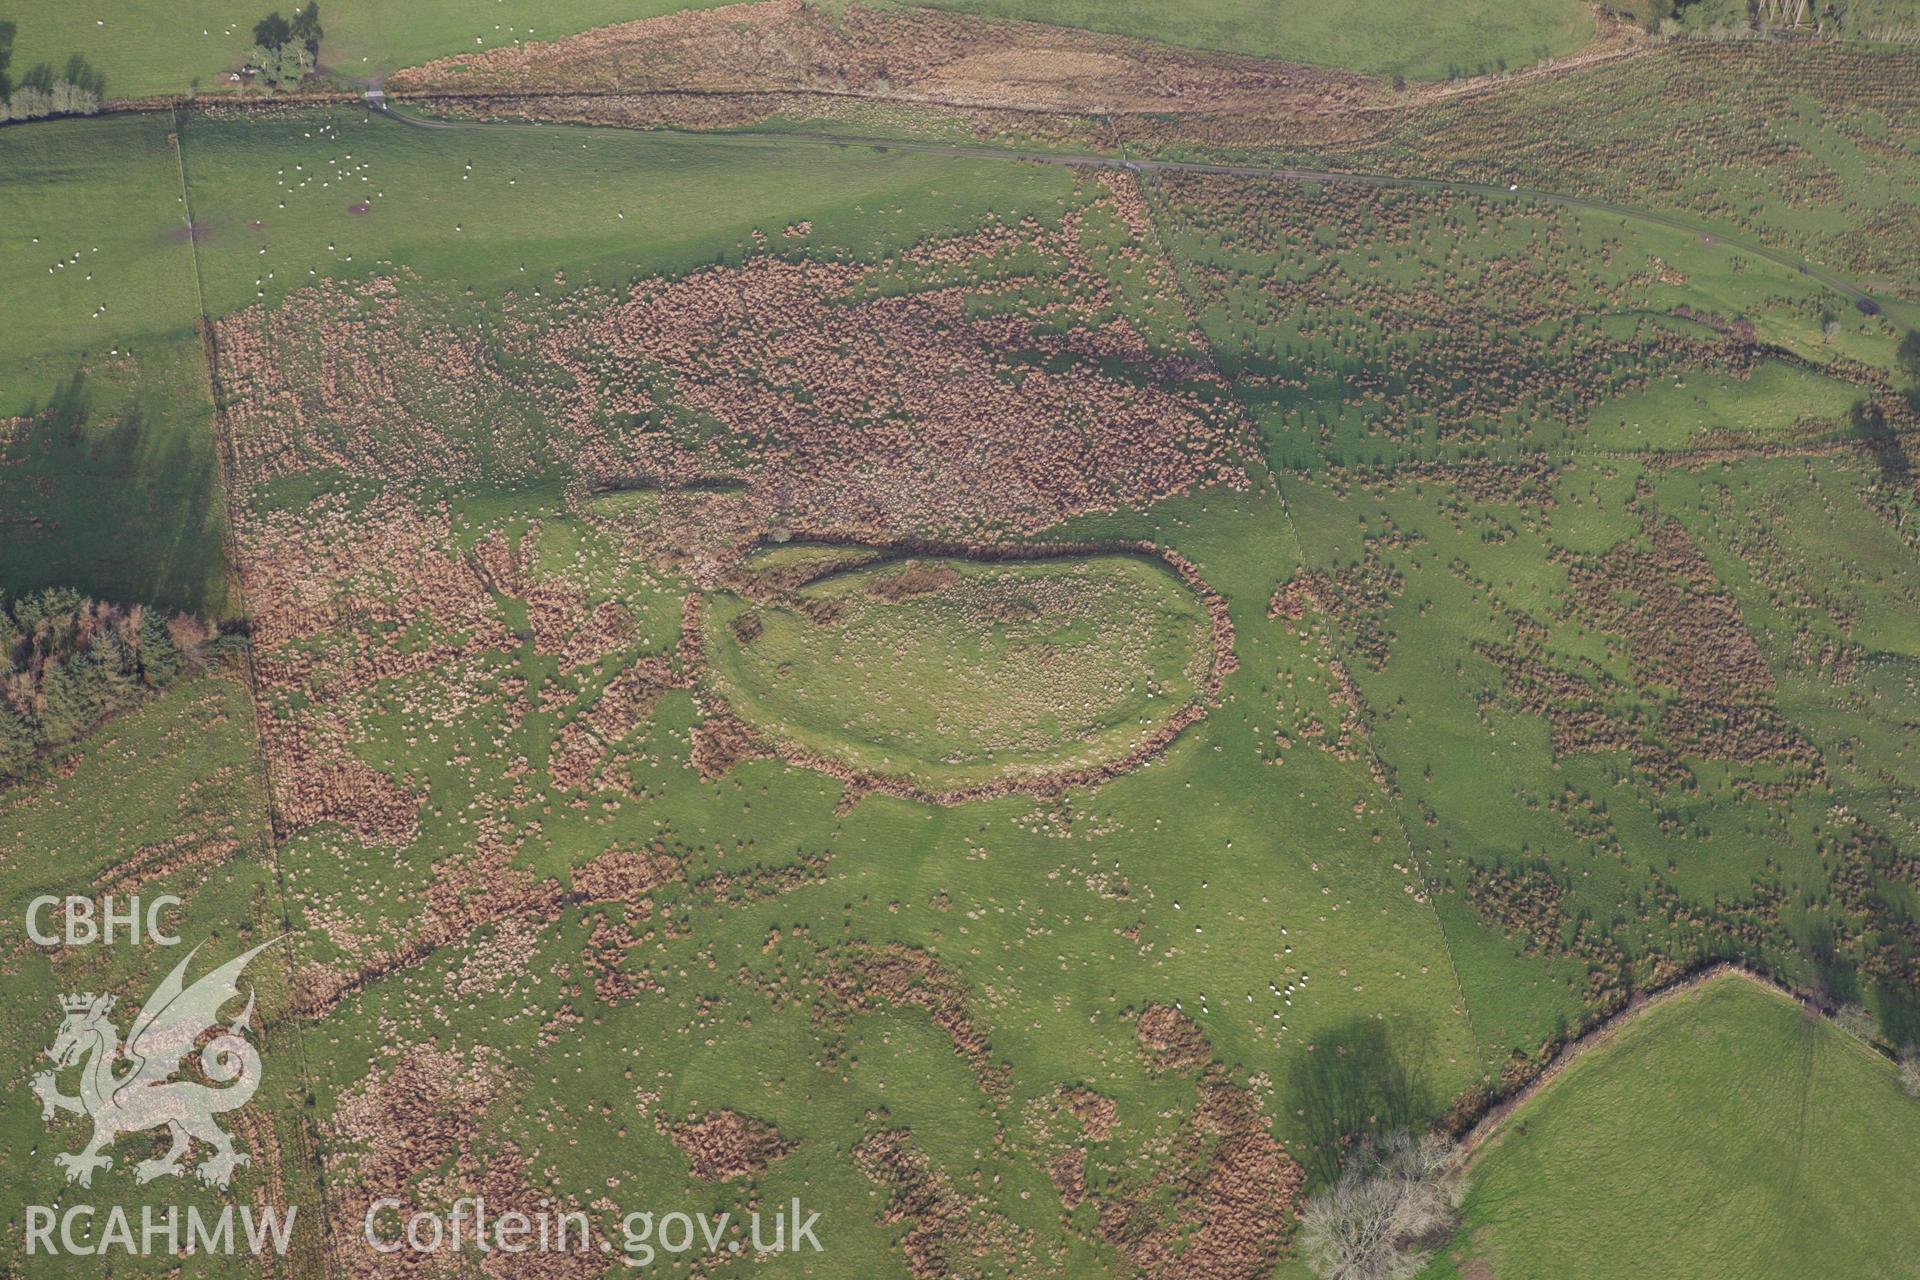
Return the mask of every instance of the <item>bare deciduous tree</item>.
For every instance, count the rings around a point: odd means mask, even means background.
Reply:
[[[1408,1280],[1425,1266],[1431,1247],[1458,1224],[1458,1208],[1466,1188],[1457,1145],[1435,1134],[1416,1138],[1398,1130],[1380,1142],[1369,1141],[1347,1164],[1334,1186],[1310,1199],[1302,1213],[1299,1247],[1305,1262],[1323,1280]]]
[[[1832,1015],[1832,1022],[1842,1030],[1870,1044],[1874,1042],[1879,1034],[1878,1022],[1870,1011],[1858,1003],[1850,1002],[1841,1005]]]

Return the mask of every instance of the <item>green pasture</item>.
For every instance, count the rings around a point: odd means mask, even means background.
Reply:
[[[1574,0],[1530,0],[1506,8],[1480,0],[1452,0],[1422,10],[1372,0],[1360,14],[1308,6],[1295,0],[1263,0],[1251,8],[1213,0],[1169,12],[1132,0],[1073,0],[1068,5],[1043,6],[1031,0],[940,0],[935,6],[1129,35],[1178,44],[1431,80],[1515,68],[1572,52],[1592,38],[1593,20]],[[274,6],[230,0],[198,0],[186,5],[105,4],[90,8],[61,7],[41,0],[17,0],[4,17],[16,24],[13,66],[22,71],[41,61],[61,67],[77,53],[104,77],[108,97],[131,98],[234,88],[230,74],[246,63],[254,43],[251,30]],[[454,0],[430,0],[398,7],[361,0],[337,0],[321,6],[321,66],[362,79],[441,57],[558,38],[606,25],[713,6],[716,0],[644,0],[638,5],[618,5],[605,0],[564,0],[559,5],[512,0],[477,6]],[[278,5],[284,15],[301,6]]]
[[[1788,998],[1736,976],[1720,978],[1632,1018],[1506,1118],[1472,1168],[1464,1225],[1442,1259],[1423,1274],[1434,1279],[1494,1274],[1506,1280],[1580,1280],[1673,1273],[1708,1279],[1902,1275],[1920,1245],[1909,1201],[1920,1166],[1920,1105],[1901,1091],[1893,1064]]]
[[[1863,396],[1861,388],[1810,369],[1771,361],[1759,365],[1746,378],[1714,373],[1686,375],[1627,394],[1595,411],[1588,424],[1595,439],[1618,441],[1622,447],[1679,448],[1703,443],[1703,437],[1755,442],[1826,436],[1844,428],[1849,408]]]
[[[221,539],[224,524],[205,367],[198,338],[193,249],[186,238],[179,167],[163,115],[36,123],[0,129],[0,294],[6,301],[8,341],[0,352],[0,420],[23,419],[0,433],[0,563],[0,587],[15,592],[65,584],[106,599],[223,615],[230,611]]]
[[[16,74],[43,60],[61,68],[71,55],[80,54],[105,78],[106,96],[121,99],[232,88],[228,75],[246,63],[253,48],[252,27],[272,10],[289,16],[303,5],[230,0],[197,0],[184,4],[117,3],[75,7],[35,0],[15,0],[3,17],[16,24],[13,65]],[[561,37],[593,27],[711,6],[712,0],[644,0],[638,5],[599,0],[564,0],[559,5],[531,0],[498,0],[488,5],[436,0],[397,6],[361,0],[333,0],[320,6],[324,36],[319,55],[320,65],[363,79],[442,56]]]
[[[1830,774],[1829,831],[1886,834],[1890,844],[1874,859],[1872,905],[1882,929],[1916,905],[1894,850],[1905,849],[1914,788],[1907,764],[1916,709],[1915,678],[1920,671],[1920,629],[1914,626],[1920,583],[1910,541],[1902,536],[1903,507],[1896,473],[1888,475],[1889,456],[1867,456],[1797,465],[1772,460],[1728,470],[1680,473],[1662,480],[1660,495],[1712,559],[1778,678],[1778,704],[1819,746]],[[1920,1037],[1920,1012],[1907,985],[1864,972],[1846,994],[1873,1009],[1891,1040]],[[1813,894],[1805,927],[1811,932],[1844,927],[1837,906]]]
[[[71,753],[70,768],[8,790],[0,804],[0,903],[10,924],[11,972],[0,998],[9,1031],[0,1055],[16,1096],[0,1118],[0,1242],[33,1276],[101,1275],[102,1259],[25,1253],[25,1206],[99,1202],[103,1219],[106,1205],[123,1204],[138,1232],[140,1206],[192,1205],[212,1215],[231,1199],[188,1176],[137,1184],[134,1164],[164,1152],[164,1130],[125,1134],[112,1146],[113,1167],[95,1172],[88,1191],[68,1186],[53,1155],[82,1149],[92,1132],[87,1118],[64,1113],[46,1123],[28,1079],[51,1065],[42,1055],[62,1024],[58,997],[67,992],[112,992],[119,1001],[111,1017],[124,1037],[154,986],[197,945],[188,980],[283,932],[281,907],[267,842],[265,804],[246,685],[230,670],[179,681],[145,705],[107,724]],[[244,981],[259,994],[252,1038],[263,1059],[262,1086],[248,1109],[222,1121],[254,1159],[233,1183],[244,1204],[270,1191],[277,1203],[296,1205],[293,1265],[317,1267],[320,1247],[318,1181],[300,1111],[307,1068],[299,1028],[287,1017],[289,956],[277,946],[249,965]],[[175,894],[183,905],[162,910],[158,919],[181,940],[178,946],[116,944],[47,949],[28,942],[22,930],[33,898],[114,894],[121,912],[131,898]],[[173,1275],[180,1261],[158,1251],[150,1258],[110,1257],[114,1275]],[[251,1258],[196,1258],[193,1273],[217,1278],[255,1274]],[[40,926],[60,932],[60,907],[45,911]],[[79,1073],[67,1070],[58,1083],[73,1093]],[[264,1148],[248,1136],[270,1135],[278,1151]],[[230,1021],[241,1011],[238,1002],[222,1011]]]
[[[1406,113],[1366,141],[1331,149],[1342,167],[1456,178],[1608,198],[1636,208],[1684,216],[1807,259],[1813,266],[1849,276],[1910,325],[1917,284],[1911,256],[1896,247],[1912,238],[1913,210],[1920,187],[1920,113],[1909,89],[1917,56],[1907,44],[1871,49],[1834,40],[1673,41],[1634,58],[1595,65]],[[1845,26],[1872,10],[1884,30],[1915,22],[1909,0],[1847,5]],[[1703,15],[1721,6],[1700,3],[1683,11]]]
[[[1639,474],[1631,465],[1584,461],[1561,470],[1550,510],[1516,500],[1463,502],[1461,493],[1438,479],[1389,480],[1383,492],[1345,492],[1336,484],[1290,482],[1290,507],[1311,561],[1332,570],[1351,568],[1374,554],[1403,576],[1380,624],[1390,638],[1383,663],[1357,662],[1355,676],[1375,710],[1374,740],[1405,791],[1403,811],[1412,841],[1444,885],[1442,912],[1460,926],[1455,954],[1484,1035],[1523,1051],[1580,1024],[1589,1001],[1587,962],[1490,929],[1466,899],[1470,867],[1545,865],[1559,885],[1569,919],[1589,918],[1636,963],[1655,953],[1685,957],[1739,952],[1798,972],[1799,916],[1790,914],[1767,939],[1737,942],[1718,931],[1721,913],[1765,890],[1797,903],[1823,897],[1828,871],[1813,851],[1816,821],[1799,806],[1757,799],[1750,784],[1792,776],[1772,766],[1683,757],[1692,785],[1656,787],[1624,750],[1560,752],[1547,720],[1510,704],[1487,647],[1519,643],[1519,625],[1537,629],[1541,660],[1593,685],[1595,705],[1610,705],[1629,723],[1651,723],[1671,694],[1636,673],[1623,638],[1572,615],[1564,556],[1643,544],[1642,516],[1628,509]],[[1661,481],[1645,503],[1654,510],[1686,514],[1672,481]],[[1748,625],[1764,635],[1765,613],[1754,612]],[[1657,906],[1666,893],[1684,909]]]
[[[441,129],[413,128],[356,106],[303,112],[272,120],[193,116],[183,138],[197,221],[206,227],[199,251],[209,314],[218,317],[326,279],[353,280],[408,270],[436,289],[556,294],[555,272],[566,271],[568,288],[591,283],[621,285],[638,275],[684,272],[750,252],[755,231],[783,249],[801,248],[782,234],[794,222],[813,221],[811,242],[866,259],[995,211],[1050,215],[1073,187],[1070,174],[1042,167],[859,148],[824,148],[550,125]]]
[[[1820,940],[1864,928],[1891,941],[1908,902],[1897,860],[1912,794],[1904,765],[1916,649],[1910,607],[1919,594],[1888,454],[1806,460],[1754,458],[1648,471],[1623,456],[1574,458],[1541,491],[1499,481],[1500,497],[1439,475],[1381,472],[1286,480],[1290,511],[1310,563],[1334,574],[1397,573],[1397,584],[1370,611],[1327,624],[1355,656],[1353,674],[1373,709],[1373,740],[1399,782],[1408,837],[1441,885],[1439,906],[1482,1038],[1525,1052],[1592,1017],[1600,955],[1576,950],[1576,928],[1604,941],[1641,983],[1659,956],[1691,961],[1731,955],[1802,981],[1819,975],[1874,1010],[1892,1037],[1911,1034],[1915,1011],[1901,984],[1863,960],[1871,946],[1834,965]],[[1717,714],[1771,718],[1810,755],[1808,764],[1730,758],[1707,748],[1679,756],[1680,777],[1661,783],[1626,749],[1562,749],[1549,718],[1522,707],[1491,655],[1513,645],[1630,730],[1654,735],[1676,693],[1637,665],[1638,639],[1594,622],[1575,606],[1570,563],[1652,552],[1652,529],[1675,523],[1707,576],[1692,588],[1730,602],[1768,671],[1736,694],[1747,710]],[[1468,901],[1471,886],[1487,867],[1534,868],[1552,878],[1562,911],[1558,933],[1544,938],[1505,933]],[[1890,843],[1868,857],[1870,895],[1849,897],[1840,887],[1856,873],[1833,861],[1833,837],[1871,849],[1883,833]],[[1634,569],[1613,588],[1630,604],[1643,582]]]
[[[1153,179],[1150,191],[1196,315],[1247,410],[1262,427],[1275,467],[1362,466],[1407,459],[1680,447],[1727,435],[1755,441],[1832,434],[1868,386],[1833,369],[1842,360],[1889,367],[1902,329],[1884,316],[1866,316],[1814,281],[1768,260],[1739,255],[1682,230],[1547,200],[1432,189],[1363,189],[1261,181],[1233,183],[1174,174]],[[1728,369],[1721,347],[1736,322],[1785,353]]]

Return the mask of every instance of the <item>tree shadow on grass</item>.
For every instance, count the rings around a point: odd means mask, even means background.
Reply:
[[[224,520],[211,424],[204,416],[165,405],[152,414],[142,396],[104,410],[82,372],[58,383],[43,405],[29,407],[19,430],[0,438],[0,590],[15,594],[55,586],[70,587],[97,598],[220,616],[226,609]]]
[[[1430,1036],[1423,1031],[1394,1030],[1376,1019],[1354,1018],[1317,1038],[1312,1052],[1301,1052],[1290,1072],[1283,1106],[1305,1115],[1294,1117],[1307,1135],[1306,1149],[1292,1152],[1316,1185],[1327,1185],[1337,1177],[1342,1160],[1360,1138],[1401,1129],[1417,1130],[1425,1127],[1438,1112],[1438,1103],[1427,1078],[1426,1065]]]
[[[1852,436],[1862,444],[1878,471],[1881,483],[1903,485],[1909,481],[1913,472],[1913,464],[1898,433],[1888,425],[1884,412],[1878,405],[1862,400],[1853,405],[1849,414],[1849,422]],[[1909,397],[1916,393],[1909,390]]]

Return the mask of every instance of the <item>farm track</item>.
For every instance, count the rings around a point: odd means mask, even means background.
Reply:
[[[176,112],[169,136],[176,159],[194,286],[201,360],[216,439],[217,482],[224,513],[229,513],[223,533],[230,584],[243,617],[251,617],[238,567],[239,559],[231,513],[232,442],[224,422],[213,321],[207,314],[184,146]],[[274,883],[282,938],[291,938],[294,932],[276,822],[272,771],[260,723],[261,687],[254,645],[246,644],[244,670],[251,736],[257,747],[257,774],[267,826],[261,837]],[[293,1119],[296,1158],[309,1166],[320,1224],[319,1275],[328,1280],[337,1274],[325,1170],[315,1135],[305,1114]],[[291,1032],[302,1091],[312,1093],[315,1081],[300,1016],[290,1008],[284,1022]],[[299,989],[292,946],[283,947],[290,995]],[[262,1018],[263,1036],[270,1036],[277,1022]],[[284,1194],[286,1169],[276,1160]],[[271,1133],[272,1119],[263,1121]]]
[[[1460,1011],[1478,1054],[1482,1049],[1452,944],[1434,898],[1434,879],[1416,848],[1403,810],[1403,795],[1397,783],[1380,784],[1380,780],[1393,778],[1385,759],[1375,744],[1370,723],[1363,718],[1360,730],[1369,760],[1368,781],[1381,786],[1412,865],[1418,870],[1424,891],[1421,896],[1431,915],[1454,983]],[[1160,183],[1141,184],[1147,194],[1147,206],[1159,248],[1171,265],[1189,322],[1198,328],[1198,301],[1188,282],[1187,268],[1159,223],[1167,216]],[[1287,496],[1283,477],[1263,451],[1260,460],[1273,486],[1297,562],[1303,570],[1310,562]],[[1242,403],[1239,391],[1243,371],[1237,370],[1228,377],[1236,403]],[[1249,418],[1245,425],[1258,438],[1258,429]],[[1343,663],[1352,659],[1341,644]]]

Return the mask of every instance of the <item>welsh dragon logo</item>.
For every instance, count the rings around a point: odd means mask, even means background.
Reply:
[[[136,1164],[133,1174],[139,1183],[184,1173],[182,1159],[196,1140],[213,1149],[195,1170],[205,1184],[226,1189],[235,1169],[250,1162],[213,1117],[246,1104],[260,1084],[261,1057],[244,1035],[253,1018],[255,999],[249,988],[245,1009],[223,1029],[219,1028],[219,1010],[240,995],[239,979],[247,964],[276,939],[252,949],[187,986],[183,978],[198,945],[163,979],[136,1016],[124,1045],[111,1018],[115,997],[88,993],[61,996],[65,1019],[47,1053],[57,1068],[34,1076],[31,1087],[42,1103],[42,1119],[51,1121],[60,1110],[85,1115],[94,1121],[93,1137],[82,1152],[55,1155],[69,1182],[88,1187],[95,1169],[110,1169],[114,1160],[106,1152],[120,1135],[165,1126],[172,1139],[168,1152]],[[173,1078],[197,1046],[201,1071],[219,1087]],[[57,1073],[83,1064],[78,1095],[63,1094],[57,1083]],[[217,1033],[200,1043],[210,1029]]]

